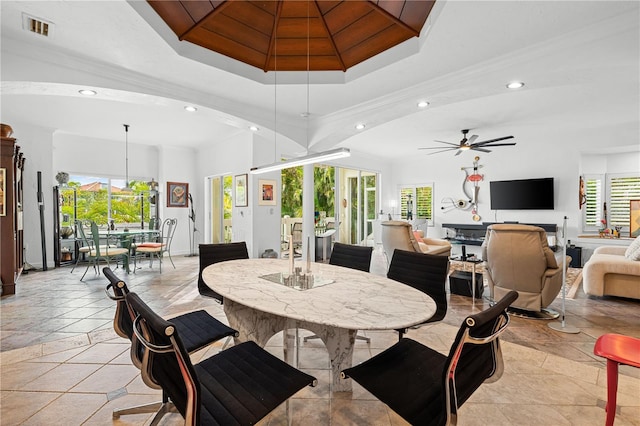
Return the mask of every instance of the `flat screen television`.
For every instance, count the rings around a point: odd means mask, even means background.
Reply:
[[[492,210],[554,210],[554,178],[539,178],[537,179],[530,179],[499,181],[490,181],[490,202]]]

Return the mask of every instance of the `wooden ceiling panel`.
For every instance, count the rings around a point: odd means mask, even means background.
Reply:
[[[191,39],[189,41],[215,51],[224,55],[233,57],[244,62],[262,69],[266,60],[266,55],[259,51],[248,46],[238,43],[202,29],[198,29],[190,34]]]
[[[279,70],[301,71],[308,70],[344,70],[414,36],[418,36],[433,6],[434,0],[300,0],[296,1],[276,0],[213,0],[209,1],[193,0],[146,0],[159,15],[180,38],[267,71],[273,70],[276,63]],[[277,47],[277,61],[272,50]],[[274,27],[277,39],[274,43]]]
[[[210,19],[200,26],[200,29],[209,31],[217,34],[222,37],[250,47],[261,52],[267,52],[270,42],[270,37],[262,32],[246,25],[241,25],[236,21],[225,15],[222,14],[214,19]]]
[[[235,1],[225,8],[223,14],[233,19],[242,25],[251,27],[265,34],[270,35],[273,29],[274,16],[263,8],[257,7],[254,3],[256,2]],[[217,16],[212,16],[211,19],[217,19]]]
[[[341,31],[334,36],[334,40],[339,51],[345,51],[350,49],[362,42],[371,38],[380,32],[394,25],[386,17],[379,13],[373,12],[358,20]]]
[[[294,38],[302,41],[306,40],[308,36],[312,38],[321,37],[328,37],[329,35],[326,31],[324,26],[319,18],[312,18],[308,19],[306,18],[280,18],[276,31],[276,35],[278,39],[283,38]]]
[[[309,70],[330,70],[334,71],[343,70],[342,65],[335,55],[328,56],[313,56],[309,57]],[[300,71],[307,71],[307,57],[286,56],[277,58],[277,70]],[[271,70],[275,70],[276,64],[275,58],[273,58],[269,61],[268,68]]]
[[[183,7],[191,17],[194,22],[198,22],[205,18],[208,14],[212,12],[217,6],[208,1],[180,1]]]
[[[307,47],[306,42],[304,45],[300,44],[298,40],[290,39],[278,39],[274,54],[278,56],[307,56]],[[309,51],[313,52],[313,56],[325,56],[334,55],[335,53],[333,46],[328,38],[314,38],[309,40]]]
[[[374,9],[371,3],[367,1],[358,1],[354,2],[342,2],[323,16],[330,32],[335,35],[355,21],[368,14]]]

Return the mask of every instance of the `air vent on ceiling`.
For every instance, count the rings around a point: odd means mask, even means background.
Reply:
[[[51,22],[25,14],[23,14],[23,29],[33,33],[41,35],[47,37],[52,37],[54,28],[54,24]]]

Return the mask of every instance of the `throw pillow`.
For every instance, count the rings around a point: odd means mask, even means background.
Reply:
[[[628,259],[638,261],[640,260],[640,236],[639,236],[631,243],[625,252],[625,257]]]

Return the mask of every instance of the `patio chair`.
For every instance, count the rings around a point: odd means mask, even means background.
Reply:
[[[159,262],[159,271],[161,274],[164,253],[167,254],[172,265],[175,268],[170,251],[173,238],[177,225],[177,219],[173,218],[168,218],[163,221],[159,240],[155,242],[146,242],[139,244],[135,244],[134,247],[136,254],[148,254],[150,258],[150,269],[153,265],[153,258],[156,257]],[[134,265],[137,264],[137,260],[134,260]]]

